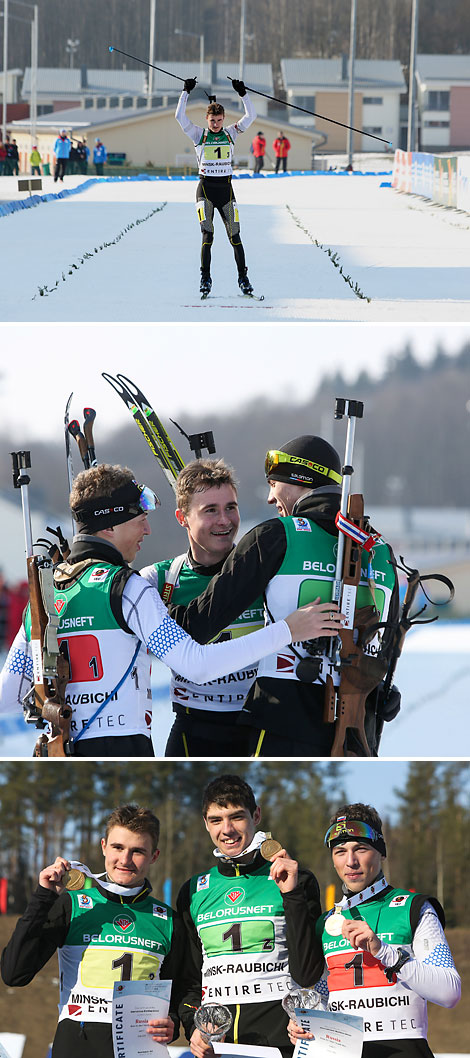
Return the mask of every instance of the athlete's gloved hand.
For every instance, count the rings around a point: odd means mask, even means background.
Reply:
[[[187,78],[184,82],[184,89],[188,94],[195,88],[196,84],[197,83],[196,78]]]
[[[246,94],[247,90],[245,85],[243,81],[232,79],[232,85],[235,91],[242,97]]]

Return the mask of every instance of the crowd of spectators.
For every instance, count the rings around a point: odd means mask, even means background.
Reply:
[[[7,133],[4,142],[0,140],[0,175],[19,175],[19,156],[17,143],[15,139],[11,139]]]

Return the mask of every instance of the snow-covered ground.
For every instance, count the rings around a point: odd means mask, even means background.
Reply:
[[[99,181],[78,194],[0,217],[5,269],[0,290],[0,315],[6,321],[231,321],[309,321],[452,322],[470,319],[470,215],[446,209],[417,197],[394,192],[383,175],[316,175],[239,180],[234,181],[250,277],[263,303],[239,297],[233,255],[220,220],[217,215],[213,255],[213,297],[202,303],[198,296],[200,234],[194,206],[196,180]],[[0,187],[3,202],[20,198],[15,177],[3,177]],[[62,186],[43,178],[43,193],[56,192]],[[66,177],[65,188],[77,187],[84,178]]]
[[[406,637],[404,650],[398,664],[396,680],[402,695],[402,708],[397,718],[384,726],[380,752],[380,758],[470,757],[470,730],[468,722],[468,702],[470,698],[470,624],[439,621],[433,626],[412,629]],[[160,662],[155,662],[153,669],[153,690],[154,708],[152,735],[156,756],[162,756],[173,717],[168,692],[168,670]],[[0,717],[0,755],[4,757],[27,757],[31,755],[37,733],[34,727],[26,728],[22,717],[9,713]]]

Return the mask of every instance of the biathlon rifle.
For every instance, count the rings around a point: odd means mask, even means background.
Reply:
[[[335,520],[339,530],[336,567],[332,596],[347,619],[339,636],[332,640],[329,656],[332,668],[340,673],[339,686],[335,686],[331,674],[326,677],[324,721],[336,723],[335,736],[330,756],[344,756],[346,736],[349,728],[355,732],[365,756],[371,755],[365,731],[366,697],[378,685],[385,675],[387,664],[380,656],[373,657],[366,654],[364,648],[377,629],[377,612],[374,605],[357,608],[356,601],[361,575],[362,550],[370,551],[377,537],[371,532],[368,520],[364,515],[364,503],[362,494],[351,494],[352,462],[356,419],[363,417],[363,402],[338,398],[335,404],[335,419],[341,419],[346,414],[348,421],[340,511]]]
[[[26,451],[12,452],[13,480],[14,487],[21,490],[26,549],[31,619],[31,647],[33,663],[33,686],[23,702],[26,721],[42,729],[48,721],[51,726],[50,738],[43,732],[36,744],[33,756],[44,756],[65,757],[70,751],[69,733],[72,710],[66,703],[65,692],[69,677],[69,663],[59,646],[57,636],[59,617],[54,604],[53,561],[50,555],[46,556],[34,555],[28,490],[31,478],[26,472],[31,466],[30,453]],[[56,545],[52,546],[62,558]],[[50,530],[57,535],[58,530]],[[63,541],[62,533],[58,540]]]
[[[410,612],[419,586],[428,601],[434,605],[446,605],[454,597],[454,586],[451,580],[443,574],[420,574],[418,570],[405,565],[404,559],[400,555],[401,564],[388,560],[396,570],[400,569],[407,574],[407,588],[400,617],[393,625],[390,621],[380,622],[374,605],[357,608],[356,596],[361,576],[361,550],[371,551],[377,538],[364,515],[363,495],[349,493],[353,470],[352,459],[356,418],[363,418],[363,402],[336,399],[335,418],[349,417],[340,511],[335,518],[339,532],[336,572],[332,596],[347,617],[347,624],[331,645],[330,658],[333,668],[341,673],[339,687],[335,687],[331,675],[326,678],[324,722],[336,722],[336,731],[331,756],[344,756],[348,728],[354,731],[367,757],[371,755],[365,731],[366,701],[368,695],[381,684],[379,713],[376,717],[375,746],[379,745],[387,705],[391,695],[396,666],[402,650],[405,636],[413,625],[436,622],[438,616],[417,620],[426,609],[426,603],[411,617]],[[365,649],[380,630],[392,632],[386,649],[372,656]],[[422,585],[429,581],[436,581],[445,585],[450,593],[443,601],[432,600]]]

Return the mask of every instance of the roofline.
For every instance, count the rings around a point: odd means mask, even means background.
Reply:
[[[156,116],[174,115],[174,106],[169,106],[162,108],[139,108],[138,112],[134,111],[127,117],[112,118],[95,122],[75,122],[62,119],[62,127],[70,129],[88,128],[92,129],[101,126],[116,126],[142,122]],[[36,121],[36,130],[57,129],[61,122],[59,118],[61,111],[57,111],[54,116],[58,119],[54,121]],[[320,130],[303,128],[302,126],[292,125],[286,120],[283,124],[292,131],[301,133],[311,138],[313,132],[317,132]],[[275,119],[264,115],[256,115],[259,122],[279,129],[280,125],[279,119]],[[8,123],[16,128],[29,128],[31,124],[30,118],[24,118]],[[201,101],[201,104],[195,103],[187,105],[186,113],[199,107],[205,101]]]

